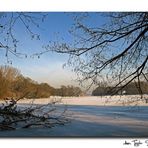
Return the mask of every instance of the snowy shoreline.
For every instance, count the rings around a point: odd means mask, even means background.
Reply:
[[[56,104],[74,105],[83,105],[100,106],[126,106],[131,105],[148,106],[148,103],[146,103],[146,99],[148,99],[148,95],[143,95],[143,96],[142,100],[139,95],[127,95],[129,96],[123,95],[125,96],[101,96],[91,96],[73,97],[66,97],[52,96],[49,98],[30,99],[26,99],[26,98],[19,101],[18,103],[22,104],[26,103],[29,104],[33,102],[35,104],[46,104],[55,101],[60,101]]]

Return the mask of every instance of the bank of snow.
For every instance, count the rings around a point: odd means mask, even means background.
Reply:
[[[93,96],[75,97],[67,97],[51,96],[50,98],[34,99],[30,100],[26,99],[20,100],[19,103],[31,103],[32,100],[35,104],[46,104],[53,101],[59,101],[60,104],[75,105],[85,105],[102,106],[129,106],[134,105],[147,106],[148,104],[146,101],[148,99],[148,95],[143,95],[143,97],[141,100],[141,96],[137,95],[125,95],[121,96],[117,95],[119,96],[102,96]]]

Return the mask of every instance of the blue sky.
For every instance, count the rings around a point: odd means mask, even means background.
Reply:
[[[36,81],[41,82],[46,82],[55,87],[59,87],[62,85],[77,85],[77,83],[73,81],[76,77],[75,73],[73,73],[70,69],[66,68],[64,69],[63,70],[62,65],[67,62],[68,58],[68,55],[59,54],[55,53],[48,52],[40,57],[39,60],[37,57],[33,58],[28,57],[27,59],[25,58],[18,58],[14,56],[10,55],[9,56],[12,61],[12,66],[13,66],[19,69],[23,75],[31,78]],[[73,18],[74,13],[67,13],[57,12],[59,13],[54,12],[50,12],[43,23],[40,23],[40,29],[33,27],[32,28],[34,32],[40,34],[40,36],[41,40],[37,41],[38,40],[31,40],[31,39],[26,30],[24,30],[23,24],[19,22],[15,24],[15,29],[14,34],[19,40],[19,44],[17,50],[17,51],[21,52],[26,53],[29,55],[31,55],[38,52],[43,51],[43,50],[42,46],[47,44],[50,41],[61,40],[62,37],[66,43],[67,41],[68,43],[72,42],[73,38],[72,37],[69,33],[70,28],[72,27],[74,23]],[[96,25],[104,23],[104,21],[102,17],[96,19],[96,15],[98,15],[99,14],[91,13],[91,17],[87,23],[95,26]],[[6,52],[1,50],[0,57],[1,58],[0,63],[2,65],[7,64],[5,56],[4,57],[5,53]],[[2,40],[2,36],[1,35],[0,40]]]

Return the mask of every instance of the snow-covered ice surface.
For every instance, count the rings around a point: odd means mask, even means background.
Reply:
[[[15,131],[0,131],[0,137],[148,137],[148,108],[147,104],[140,104],[144,106],[134,106],[136,107],[128,106],[121,106],[121,104],[120,103],[115,105],[116,104],[109,106],[101,106],[97,104],[98,99],[96,97],[88,98],[84,97],[86,98],[81,98],[77,99],[78,101],[75,100],[75,104],[73,100],[69,100],[69,104],[66,97],[64,102],[67,102],[68,113],[68,117],[72,121],[63,126],[56,126],[52,128],[37,128],[19,129]],[[46,103],[47,99],[43,100],[44,99],[40,99],[35,102],[39,104]],[[93,100],[91,104],[90,105],[90,98]],[[61,108],[61,104],[57,107]],[[73,99],[75,98],[70,98]]]

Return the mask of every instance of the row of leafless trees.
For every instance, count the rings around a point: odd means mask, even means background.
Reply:
[[[93,96],[99,96],[110,95],[114,95],[112,94],[117,95],[140,95],[142,90],[142,94],[148,94],[148,83],[146,82],[140,81],[141,88],[141,92],[138,87],[138,83],[136,82],[132,82],[123,88],[122,89],[122,85],[120,89],[119,87],[113,88],[113,87],[108,85],[104,85],[102,84],[93,90],[92,93]],[[119,90],[121,91],[118,91]]]
[[[79,96],[82,92],[80,88],[79,87],[69,86],[61,86],[61,88],[57,89],[53,87],[46,83],[42,83],[40,84],[33,80],[29,78],[24,77],[19,71],[18,69],[8,66],[0,66],[0,98],[2,99],[6,97],[10,97],[18,98],[22,96],[24,96],[27,98],[47,98],[51,96]]]

